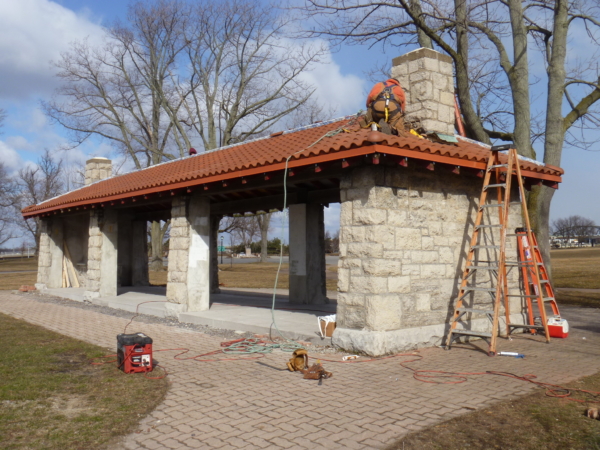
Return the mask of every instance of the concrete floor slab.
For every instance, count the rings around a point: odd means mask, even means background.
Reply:
[[[290,304],[287,290],[281,289],[277,291],[274,326],[271,312],[272,298],[272,289],[222,289],[222,294],[211,294],[211,308],[207,311],[178,313],[178,320],[183,323],[205,325],[215,328],[264,334],[276,336],[280,334],[286,338],[321,342],[317,317],[336,313],[337,302],[333,300],[324,305],[304,305]],[[119,287],[117,296],[93,299],[90,303],[131,312],[166,318],[166,287],[147,286],[145,287]],[[85,289],[63,288],[59,289],[49,289],[44,293],[63,298],[83,302]],[[336,293],[328,293],[333,298]]]

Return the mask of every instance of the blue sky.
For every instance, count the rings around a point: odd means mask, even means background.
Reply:
[[[72,41],[84,39],[99,40],[102,32],[101,26],[118,17],[125,18],[127,7],[126,0],[0,0],[0,106],[10,114],[0,135],[0,157],[7,167],[13,171],[36,160],[45,148],[56,149],[66,142],[66,132],[50,123],[39,108],[39,101],[49,99],[57,85],[50,61],[59,57]],[[316,86],[319,99],[323,104],[337,108],[336,116],[354,113],[361,108],[370,85],[366,72],[373,67],[390,64],[392,58],[408,50],[347,46],[331,53],[307,77]],[[564,181],[554,198],[551,213],[552,219],[576,214],[591,218],[600,224],[600,185],[598,181],[600,170],[600,151],[593,152],[566,148],[563,153],[562,166],[565,170]],[[106,142],[91,141],[78,148],[60,154],[68,162],[82,162],[90,155],[111,156],[112,149]],[[338,207],[332,206],[326,216],[327,227],[333,231],[338,225]],[[537,104],[539,110],[545,105]],[[600,143],[595,149],[600,150]]]

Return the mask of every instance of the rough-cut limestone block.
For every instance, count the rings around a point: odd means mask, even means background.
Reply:
[[[338,305],[344,305],[349,306],[360,307],[364,306],[365,302],[365,294],[359,294],[339,293],[337,301]]]
[[[347,254],[349,257],[360,258],[370,258],[368,257],[381,258],[383,255],[383,245],[374,243],[348,243],[347,246]]]
[[[363,208],[354,208],[353,214],[354,222],[355,224],[364,225],[374,225],[385,224],[387,215],[387,211],[385,209]]]
[[[435,249],[433,237],[429,236],[428,237],[429,232],[430,231],[426,229],[422,229],[422,235],[423,233],[422,240],[422,249],[425,250],[433,250]]]
[[[446,276],[446,265],[442,264],[421,264],[421,278],[427,278],[429,277],[434,278],[441,278]]]
[[[186,239],[189,235],[189,228],[186,226],[177,226],[179,227],[172,228],[170,234],[170,239],[174,239],[182,237],[186,237]]]
[[[374,226],[366,227],[365,238],[367,242],[372,242],[384,244],[382,248],[392,250],[396,247],[394,246],[395,236],[395,228],[390,226],[382,225],[378,225]]]
[[[95,279],[90,279],[88,275],[88,279],[86,285],[86,289],[89,291],[95,292],[99,292],[100,288],[100,281]]]
[[[444,91],[440,92],[440,103],[443,105],[454,107],[455,101],[454,94],[451,92],[442,92]]]
[[[387,277],[362,276],[350,276],[350,286],[349,291],[353,293],[388,293],[387,281],[388,281]]]
[[[411,276],[420,276],[421,272],[421,268],[420,264],[416,264],[406,263],[402,262],[402,275]]]
[[[402,272],[402,267],[401,262],[396,260],[382,259],[369,258],[364,260],[362,265],[363,271],[365,275],[380,276],[387,276],[400,275]]]
[[[389,187],[381,187],[375,186],[369,190],[369,197],[368,206],[379,208],[394,209],[398,207],[398,199],[394,193],[393,189]]]
[[[365,308],[362,306],[358,307],[345,305],[338,305],[338,309],[339,325],[345,327],[355,329],[362,329],[365,325]]]
[[[99,247],[90,247],[88,250],[88,260],[98,260],[98,262],[101,258],[101,248]]]
[[[358,258],[343,258],[345,259],[340,259],[338,262],[338,266],[341,268],[348,268],[346,269],[355,268],[361,268],[362,266],[362,259]]]
[[[410,222],[408,216],[407,210],[389,210],[388,215],[387,223],[389,226],[400,227],[405,227],[409,226]]]
[[[405,250],[421,249],[421,245],[422,236],[420,228],[396,228],[396,237],[395,241],[396,245],[396,249]]]
[[[453,67],[452,63],[441,61],[439,63],[439,72],[446,75],[452,76],[453,74]]]
[[[449,122],[453,120],[454,114],[454,109],[449,106],[443,105],[438,105],[437,117],[439,121],[445,122]]]
[[[408,75],[408,65],[403,64],[405,65],[394,65],[391,67],[390,74],[392,78],[396,78],[400,76]]]
[[[436,251],[410,251],[410,258],[412,263],[422,264],[435,263],[439,263],[439,253]]]
[[[439,261],[441,263],[447,263],[451,264],[457,262],[458,260],[455,254],[455,253],[451,247],[438,247]]]
[[[414,72],[409,75],[409,81],[411,86],[415,84],[413,83],[424,81],[429,81],[433,80],[434,73],[423,71],[416,71],[418,72]]]
[[[189,237],[178,237],[175,239],[170,239],[169,246],[169,250],[185,250],[189,249],[190,241]]]
[[[169,264],[173,259],[173,265],[172,270],[178,272],[182,272],[187,273],[188,266],[189,262],[189,254],[187,250],[174,250],[169,252]],[[171,269],[171,267],[168,268]]]
[[[340,243],[339,246],[339,252],[340,258],[345,258],[347,255],[347,248],[348,244],[342,243]]]
[[[365,188],[353,188],[351,189],[343,190],[344,197],[341,198],[342,202],[347,201],[353,201],[358,200],[366,204],[369,200],[370,191]]]
[[[99,271],[100,269],[100,262],[101,261],[88,259],[87,264],[87,269],[88,271],[92,270]]]
[[[167,283],[167,300],[172,303],[178,303],[185,304],[187,301],[187,285],[184,283],[177,283],[173,282],[171,283]]]
[[[102,237],[99,235],[93,235],[95,236],[90,236],[88,242],[88,247],[101,247],[102,245]]]
[[[353,224],[352,216],[353,216],[352,204],[350,203],[345,202],[340,205],[340,225],[343,226],[348,226]]]
[[[187,272],[174,271],[170,271],[169,273],[168,271],[168,282],[182,283],[186,283],[187,281]]]
[[[343,240],[348,243],[353,242],[365,242],[365,235],[366,227],[352,226],[347,227],[343,227],[341,231],[340,229],[340,234],[344,233],[343,234]]]
[[[386,331],[400,328],[402,315],[402,306],[397,296],[383,295],[366,296],[366,328],[379,331]]]
[[[49,267],[51,264],[52,258],[50,253],[48,252],[43,252],[45,253],[40,253],[39,258],[38,265],[41,267]]]
[[[350,273],[349,269],[339,268],[338,269],[338,291],[341,292],[347,292],[349,288],[350,282]]]
[[[394,293],[407,293],[411,291],[411,276],[394,276],[388,278],[388,291]]]

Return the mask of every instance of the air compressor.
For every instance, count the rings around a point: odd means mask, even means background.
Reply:
[[[143,372],[150,372],[153,370],[152,351],[152,339],[142,332],[130,334],[117,334],[117,360],[118,368],[127,374]]]

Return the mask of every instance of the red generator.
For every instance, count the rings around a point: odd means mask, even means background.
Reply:
[[[152,339],[143,333],[136,333],[132,334],[117,334],[117,361],[119,369],[128,374],[142,372],[150,372],[153,370],[152,353]]]

